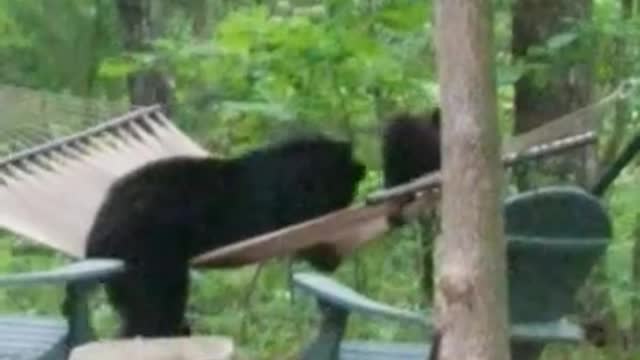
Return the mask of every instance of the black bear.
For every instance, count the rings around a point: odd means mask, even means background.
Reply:
[[[383,161],[384,186],[388,188],[400,185],[426,174],[441,169],[441,153],[440,112],[437,108],[428,116],[404,113],[393,116],[384,130],[382,151]],[[439,349],[441,334],[437,330],[433,338],[432,346],[429,356],[429,360],[437,360],[439,353]],[[403,225],[405,221],[400,214],[389,215],[388,221],[393,226]],[[412,195],[408,195],[398,199],[399,203],[410,201],[415,197]]]
[[[139,336],[152,337],[184,335],[190,333],[184,317],[189,285],[188,262],[194,255],[259,234],[267,232],[348,206],[354,197],[357,185],[364,175],[364,166],[353,159],[351,143],[331,140],[318,135],[293,139],[231,159],[176,157],[150,163],[124,176],[112,185],[96,217],[88,238],[87,257],[107,257],[124,259],[126,272],[107,283],[108,298],[123,320],[120,335],[124,337]],[[332,270],[338,265],[336,259],[327,259],[308,250],[299,254],[317,268]]]
[[[383,163],[384,186],[388,188],[400,185],[433,171],[439,170],[441,165],[440,132],[440,112],[437,107],[429,116],[401,113],[390,118],[384,131],[382,147]],[[404,223],[400,216],[393,215],[389,217],[389,222],[394,226],[398,226]],[[400,203],[412,200],[413,196],[409,195],[398,200]]]

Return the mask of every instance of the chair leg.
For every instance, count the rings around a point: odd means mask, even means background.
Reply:
[[[540,356],[544,349],[544,345],[531,343],[517,342],[512,342],[511,349],[513,359],[524,360],[537,360]]]
[[[317,336],[305,349],[301,359],[306,360],[338,360],[339,356],[340,344],[344,335],[345,330],[349,313],[345,310],[334,307],[319,301],[318,305],[321,311],[322,317],[322,322]]]
[[[90,322],[90,314],[88,301],[90,292],[95,288],[95,284],[87,284],[75,283],[77,284],[68,285],[66,289],[66,297],[63,306],[63,313],[67,319],[69,326],[68,343],[69,349],[91,341],[95,338],[95,334]]]

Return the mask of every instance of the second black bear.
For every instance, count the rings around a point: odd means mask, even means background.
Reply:
[[[88,238],[87,257],[107,257],[123,259],[126,264],[126,272],[107,283],[108,298],[122,318],[123,326],[120,335],[124,337],[139,336],[153,337],[182,335],[190,333],[184,317],[189,285],[188,260],[197,254],[348,206],[354,197],[357,185],[364,175],[364,167],[352,157],[352,144],[318,136],[295,139],[232,159],[178,157],[153,162],[123,177],[112,186],[96,217]],[[318,268],[332,270],[336,265],[336,260],[314,255],[312,250],[300,254]]]
[[[384,132],[382,145],[384,186],[388,188],[406,183],[430,172],[439,170],[441,165],[440,132],[440,112],[437,107],[429,116],[401,113],[390,118]],[[404,221],[400,216],[390,216],[389,221],[393,226],[403,225]],[[402,198],[400,202],[410,201],[414,197],[410,195]]]
[[[441,151],[440,112],[437,107],[430,116],[406,114],[399,114],[391,118],[384,132],[382,153],[383,157],[384,183],[385,188],[397,186],[408,182],[426,174],[441,169]],[[436,332],[433,338],[432,348],[429,355],[429,360],[435,360],[439,357],[440,333]],[[393,226],[399,226],[405,223],[401,215],[390,215],[388,221]],[[398,200],[402,202],[411,201],[414,196],[408,195]]]

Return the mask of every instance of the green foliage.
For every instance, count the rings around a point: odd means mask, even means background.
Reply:
[[[144,51],[129,53],[122,52],[120,22],[113,0],[39,0],[31,1],[0,0],[0,81],[78,95],[126,100],[125,75],[142,69],[157,69],[168,75],[175,95],[174,121],[213,152],[222,155],[236,154],[288,133],[311,128],[357,141],[357,156],[370,164],[365,180],[359,185],[358,200],[381,186],[378,132],[382,118],[399,109],[424,110],[437,103],[431,2],[406,0],[242,1],[152,1],[160,9],[162,34]],[[291,291],[281,261],[267,264],[248,301],[254,267],[224,272],[194,272],[193,295],[189,311],[198,332],[230,334],[251,358],[283,358],[298,351],[316,327],[315,303]],[[640,73],[639,17],[621,20],[618,0],[595,0],[591,23],[574,23],[539,47],[531,49],[528,58],[514,60],[511,54],[511,0],[494,1],[496,9],[495,33],[500,125],[504,137],[509,135],[513,120],[513,84],[526,74],[533,74],[541,87],[553,78],[552,67],[581,60],[594,55],[596,89],[608,89],[622,78]],[[419,284],[424,249],[416,226],[407,226],[366,247],[340,269],[336,277],[372,297],[406,308],[424,308],[425,304]],[[614,310],[626,330],[632,315],[631,303],[637,300],[638,289],[631,276],[632,254],[640,197],[637,164],[618,180],[608,200],[615,226],[615,240],[607,256],[607,279],[600,286],[611,290]],[[13,112],[3,106],[0,122],[0,153],[14,148],[15,140],[28,134],[63,135],[86,124],[87,112],[64,113],[66,101],[58,97],[46,103],[57,104],[56,111],[33,100],[11,105]],[[29,250],[14,237],[2,234],[0,238],[0,274],[48,268],[67,260],[52,253]],[[7,312],[58,314],[63,289],[0,289],[0,310]],[[354,318],[347,335],[384,340],[423,340],[419,333],[396,324]],[[93,320],[102,336],[111,336],[117,323],[101,291],[93,300]],[[585,346],[551,348],[544,359],[594,359],[608,356]],[[624,127],[626,132],[637,130],[640,96],[632,97],[631,122]],[[204,15],[205,25],[196,30],[194,18]],[[607,135],[612,127],[608,118],[604,128]]]
[[[122,92],[121,81],[96,84],[97,67],[103,58],[116,54],[120,49],[114,9],[109,1],[99,0],[78,2],[71,0],[49,1],[27,1],[18,5],[12,0],[1,0],[0,5],[0,65],[0,80],[4,82],[60,91],[67,88],[80,95],[108,94],[113,95]]]
[[[25,241],[20,241],[6,233],[0,231],[0,274],[16,273],[50,269],[55,266],[63,263],[64,259],[60,256],[48,251],[44,251],[27,247]],[[57,287],[45,287],[36,288],[18,288],[0,289],[0,312],[12,311],[35,315],[57,313],[60,308],[61,301],[64,295],[64,289]]]
[[[637,210],[640,203],[640,191],[638,191],[637,183],[639,174],[636,167],[635,171],[626,171],[617,182],[617,186],[609,201],[612,209],[612,216],[614,220],[615,242],[610,249],[607,264],[607,269],[610,280],[611,294],[615,305],[614,309],[619,317],[622,326],[627,327],[631,325],[632,317],[624,315],[632,313],[631,304],[640,300],[639,284],[634,283],[631,270],[633,266],[633,249],[638,240],[637,236],[640,232],[640,211]]]
[[[385,104],[388,112],[397,107],[423,108],[431,105],[434,85],[431,66],[420,60],[430,47],[424,28],[424,7],[409,3],[405,6],[389,5],[374,13],[364,13],[356,6],[350,6],[345,2],[329,17],[326,10],[303,14],[284,15],[272,12],[265,6],[241,7],[220,21],[211,37],[203,40],[185,39],[184,34],[177,32],[155,42],[153,55],[137,56],[128,55],[102,63],[100,75],[107,77],[119,77],[142,66],[153,66],[169,72],[175,81],[175,95],[184,110],[180,115],[183,120],[206,128],[213,141],[223,142],[222,137],[232,136],[232,143],[242,146],[240,134],[215,131],[219,127],[248,130],[241,123],[259,120],[265,125],[252,128],[259,132],[245,135],[253,141],[269,134],[261,131],[283,126],[292,121],[305,122],[353,136],[356,128],[376,126],[378,108]],[[192,104],[199,104],[194,112]]]

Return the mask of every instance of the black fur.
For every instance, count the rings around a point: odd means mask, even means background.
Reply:
[[[122,178],[113,185],[96,218],[89,236],[87,256],[92,257],[112,257],[125,259],[127,271],[107,284],[108,297],[123,319],[122,336],[174,336],[190,333],[183,316],[189,287],[188,260],[197,254],[335,210],[346,206],[352,201],[357,185],[364,173],[364,167],[352,158],[351,144],[315,137],[294,140],[253,152],[234,159],[224,159],[179,157],[157,161],[147,165]],[[302,255],[318,268],[333,270],[340,259],[329,258],[308,251]]]
[[[404,113],[392,117],[385,129],[383,139],[383,158],[384,186],[388,188],[400,185],[433,171],[439,170],[441,165],[440,134],[440,114],[439,109],[435,109],[430,116],[408,114]],[[401,225],[405,222],[398,216],[391,216],[388,221],[395,226]],[[412,200],[414,196],[406,196],[398,201],[403,202]]]
[[[433,336],[432,339],[431,349],[429,357],[429,360],[438,360],[440,353],[440,346],[442,335],[440,331],[436,331]]]
[[[397,115],[390,119],[389,123],[384,132],[383,143],[383,158],[384,186],[388,188],[397,186],[406,183],[430,172],[439,170],[441,166],[440,129],[440,112],[437,107],[429,116],[407,114],[407,113]],[[429,356],[429,360],[438,360],[441,336],[438,331],[434,334],[432,346]],[[405,223],[401,215],[390,215],[388,221],[393,226],[399,226]],[[398,200],[400,203],[411,201],[415,196],[409,195]]]

